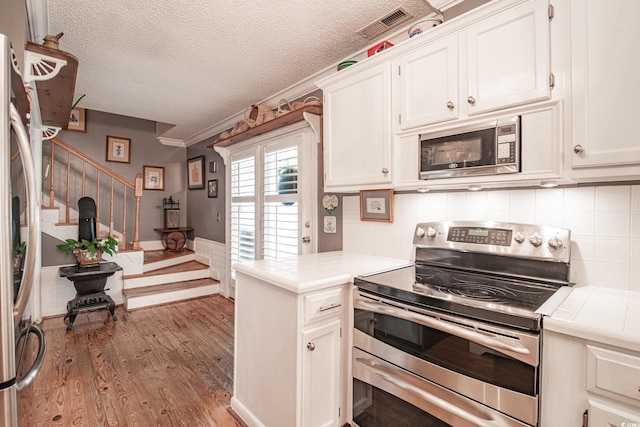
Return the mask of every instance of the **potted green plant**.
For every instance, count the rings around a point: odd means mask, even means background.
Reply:
[[[14,247],[13,252],[13,272],[19,272],[22,268],[23,261],[26,250],[26,242],[22,241]]]
[[[118,243],[115,239],[108,235],[105,239],[101,239],[95,238],[91,240],[83,239],[79,241],[74,239],[66,239],[65,243],[57,245],[57,248],[65,252],[66,254],[73,253],[76,257],[79,265],[93,265],[97,264],[101,261],[103,252],[112,256],[117,251]]]

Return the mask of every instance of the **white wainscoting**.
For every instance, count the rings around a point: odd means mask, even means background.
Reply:
[[[220,294],[228,298],[230,294],[230,273],[228,267],[226,248],[225,244],[198,237],[194,239],[194,250],[196,254],[196,260],[209,265],[210,273],[210,277],[220,281]]]

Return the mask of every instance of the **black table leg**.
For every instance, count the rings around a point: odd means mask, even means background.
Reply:
[[[115,309],[116,305],[112,298],[104,292],[95,293],[86,295],[78,295],[72,300],[67,303],[67,313],[64,318],[64,320],[69,319],[69,323],[67,327],[67,331],[70,331],[77,315],[80,311],[93,309],[100,307],[104,307],[108,309],[113,321],[118,321],[117,317],[115,313]]]

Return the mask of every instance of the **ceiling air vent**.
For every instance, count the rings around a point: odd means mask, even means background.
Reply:
[[[386,32],[412,18],[413,16],[400,6],[399,8],[387,14],[383,17],[372,23],[359,31],[357,33],[366,38],[371,39],[376,37]]]

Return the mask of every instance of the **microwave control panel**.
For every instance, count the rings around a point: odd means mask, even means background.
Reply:
[[[497,147],[497,165],[504,164],[515,163],[517,154],[517,125],[515,123],[511,124],[498,126],[496,129]]]

